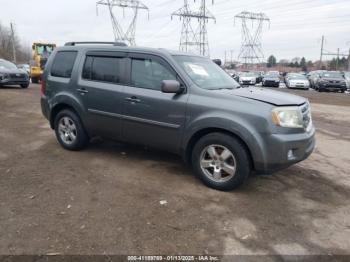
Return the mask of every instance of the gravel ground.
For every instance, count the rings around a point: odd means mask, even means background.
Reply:
[[[314,122],[317,128],[317,149],[308,159],[287,169],[271,175],[251,176],[244,186],[233,192],[224,193],[207,188],[199,182],[177,156],[137,147],[96,140],[86,150],[79,152],[70,152],[62,149],[56,141],[54,134],[41,114],[39,99],[39,85],[31,85],[29,89],[0,87],[0,200],[0,254],[210,254],[282,254],[286,255],[327,254],[350,254],[350,98],[349,94],[318,93],[313,91],[305,91],[280,89],[307,97],[312,103]]]

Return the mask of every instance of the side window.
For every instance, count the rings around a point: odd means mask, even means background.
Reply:
[[[137,87],[157,90],[161,90],[161,82],[164,80],[176,80],[176,76],[166,67],[162,64],[155,60],[149,59],[137,59],[132,59],[132,64],[131,81],[132,85]]]
[[[77,53],[76,51],[59,51],[55,56],[52,66],[51,71],[51,75],[57,77],[70,78],[73,68],[76,59]]]
[[[112,83],[121,83],[121,70],[123,59],[124,58],[110,57],[87,56],[84,65],[82,76],[85,79],[96,81]]]
[[[89,56],[87,56],[85,61],[83,69],[82,77],[85,79],[91,80],[91,76],[92,68],[93,57]]]

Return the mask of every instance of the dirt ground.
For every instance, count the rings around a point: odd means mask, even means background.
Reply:
[[[201,184],[192,174],[190,169],[184,166],[179,157],[151,150],[108,142],[96,141],[82,152],[69,152],[60,147],[40,110],[39,85],[32,85],[27,89],[0,87],[0,254],[178,254],[295,254],[299,255],[314,254],[350,254],[350,95],[280,89],[284,92],[293,92],[309,98],[312,104],[314,124],[317,128],[317,148],[310,158],[287,169],[271,175],[251,176],[245,185],[238,190],[226,193],[210,189]]]

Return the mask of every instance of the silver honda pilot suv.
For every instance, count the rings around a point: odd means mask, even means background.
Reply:
[[[207,186],[220,190],[231,190],[242,184],[253,170],[266,173],[272,172],[306,159],[313,151],[315,144],[315,130],[312,123],[310,103],[304,98],[293,95],[256,87],[243,88],[225,72],[208,58],[180,52],[157,49],[130,47],[117,43],[85,43],[71,42],[55,50],[48,60],[42,79],[41,100],[42,112],[49,122],[61,146],[69,150],[81,150],[91,138],[97,136],[129,143],[145,145],[177,154],[193,167],[194,172]]]

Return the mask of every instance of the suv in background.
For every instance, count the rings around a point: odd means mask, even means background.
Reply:
[[[175,51],[124,46],[113,43],[99,44],[69,43],[63,47],[57,48],[50,57],[46,65],[43,77],[41,93],[41,105],[43,114],[49,121],[61,146],[69,150],[79,150],[86,146],[90,138],[96,136],[153,147],[181,155],[186,162],[191,164],[195,173],[207,185],[218,190],[231,190],[242,184],[253,170],[264,172],[269,172],[284,168],[307,158],[315,147],[315,130],[312,123],[309,102],[304,98],[297,96],[259,88],[241,88],[237,82],[208,58]]]
[[[22,87],[23,88],[28,88],[29,84],[29,76],[26,71],[23,70],[18,68],[17,67],[16,65],[6,60],[2,59],[0,59],[0,86],[5,85],[18,85]]]
[[[347,90],[347,86],[344,77],[341,72],[335,71],[324,71],[326,72],[321,72],[315,82],[315,89],[320,92],[325,91],[333,91],[337,92],[339,91],[343,93]]]

